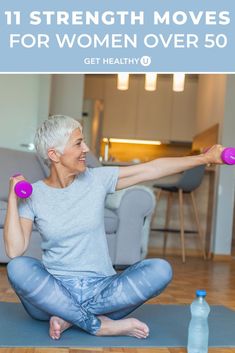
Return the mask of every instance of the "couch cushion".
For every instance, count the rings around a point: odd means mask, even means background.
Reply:
[[[105,232],[108,234],[115,233],[117,231],[118,225],[118,217],[115,212],[112,211],[106,208],[105,209],[105,213],[104,211],[105,217],[104,216],[105,222]]]
[[[6,214],[7,204],[8,203],[4,201],[0,201],[0,228],[2,228],[3,227]]]
[[[32,183],[45,177],[45,174],[37,158],[35,153],[8,149],[6,148],[0,148],[0,178],[1,182],[0,193],[0,200],[7,201],[9,188],[9,177],[17,173],[22,173],[27,180]]]

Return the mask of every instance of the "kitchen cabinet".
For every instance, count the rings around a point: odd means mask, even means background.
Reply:
[[[172,100],[172,82],[167,78],[159,76],[158,78],[157,87],[156,91],[146,91],[144,88],[145,75],[141,75],[138,80],[137,107],[138,107],[136,117],[136,137],[134,137],[138,139],[151,140],[169,140],[169,133],[171,128]]]
[[[84,99],[102,100],[104,99],[104,95],[105,77],[107,75],[97,74],[86,74],[85,76],[84,95]]]
[[[117,90],[117,77],[112,75],[105,78],[104,106],[104,110],[103,131],[102,136],[106,137],[127,138],[132,139],[136,138],[136,124],[137,108],[138,86],[138,79],[135,77],[131,77],[130,80],[129,89],[125,91]]]
[[[195,133],[195,116],[197,100],[197,84],[198,80],[197,75],[186,75],[185,88],[184,92],[173,92],[172,88],[173,82],[173,75],[158,75],[157,87],[156,91],[145,91],[144,86],[145,75],[139,74],[130,74],[129,89],[125,91],[121,91],[117,89],[117,75],[90,75],[86,91],[86,98],[101,98],[101,91],[104,104],[104,115],[102,133],[102,137],[110,137],[136,139],[171,141],[191,141]],[[91,93],[88,87],[92,87]]]
[[[185,87],[184,92],[173,92],[172,99],[172,116],[171,121],[170,140],[177,141],[192,141],[195,134],[196,124],[196,116],[197,94],[197,79],[188,78],[186,74]]]

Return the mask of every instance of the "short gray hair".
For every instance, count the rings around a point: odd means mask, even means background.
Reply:
[[[49,148],[55,148],[58,152],[63,153],[67,142],[71,134],[74,130],[78,128],[82,131],[82,127],[80,123],[76,120],[70,117],[63,115],[53,115],[43,122],[43,124],[37,129],[34,140],[35,149],[46,165],[49,167],[51,163],[49,158],[47,152]]]

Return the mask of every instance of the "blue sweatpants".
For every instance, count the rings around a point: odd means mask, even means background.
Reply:
[[[26,310],[31,317],[41,320],[49,320],[51,316],[57,316],[71,323],[92,334],[96,334],[100,327],[101,323],[97,315],[104,315],[112,319],[119,319],[123,318],[149,299],[160,294],[172,279],[172,270],[170,265],[167,261],[160,259],[147,259],[140,261],[129,267],[121,273],[108,276],[68,276],[54,275],[50,274],[39,260],[29,257],[21,256],[13,259],[8,263],[7,268],[8,278],[11,284]]]

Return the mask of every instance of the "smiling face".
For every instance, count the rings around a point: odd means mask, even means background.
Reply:
[[[86,154],[89,150],[88,146],[85,144],[82,132],[78,127],[77,129],[76,129],[72,132],[66,145],[63,154],[60,155],[60,161],[61,165],[71,172],[76,174],[84,172],[86,169]]]

